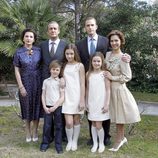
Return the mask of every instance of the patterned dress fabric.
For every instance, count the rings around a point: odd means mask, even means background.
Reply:
[[[27,48],[23,47],[22,47],[18,49],[14,55],[13,64],[15,66],[20,68],[21,79],[24,86],[27,92],[27,95],[24,97],[19,94],[20,103],[22,116],[22,119],[25,119],[30,121],[39,119],[42,115],[41,96],[41,74],[40,69],[41,57],[40,48],[36,47],[32,47],[33,52],[31,56],[30,54],[29,56]]]
[[[62,111],[62,113],[67,114],[82,114],[85,112],[83,111],[79,111],[80,94],[80,74],[79,76],[80,63],[75,63],[77,64],[67,64],[64,70],[64,77],[66,82],[65,93],[65,100],[63,104]]]
[[[102,108],[104,107],[106,97],[105,82],[103,71],[99,73],[91,73],[89,77],[89,85],[88,102],[88,108],[89,110],[88,115],[88,119],[92,121],[101,121],[108,120],[109,118],[109,112],[105,113],[102,112]]]
[[[126,82],[130,81],[132,77],[131,68],[130,69],[130,64],[122,61],[121,56],[122,58],[122,54],[118,56],[113,56],[111,52],[107,52],[106,59],[106,61],[107,67],[111,74],[112,74],[111,91],[110,109],[110,116],[111,122],[114,122],[120,124],[126,124],[138,122],[141,120],[139,112],[138,107],[135,100],[133,96],[129,90],[126,86]]]

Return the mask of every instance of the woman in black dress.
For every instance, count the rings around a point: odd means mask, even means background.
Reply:
[[[15,70],[15,74],[19,89],[19,95],[21,110],[22,115],[22,119],[24,119],[26,124],[26,142],[34,141],[38,141],[38,136],[37,132],[39,121],[40,116],[41,118],[41,111],[42,108],[40,99],[41,95],[41,80],[40,69],[41,55],[40,48],[33,46],[33,45],[36,40],[36,34],[30,29],[26,29],[22,32],[21,39],[23,43],[23,46],[18,49],[17,50],[14,56],[13,63]],[[33,123],[32,129],[31,126],[31,120]]]

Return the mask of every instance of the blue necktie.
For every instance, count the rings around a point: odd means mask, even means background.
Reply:
[[[95,54],[96,49],[95,48],[94,39],[93,38],[89,39],[91,40],[90,47],[90,54],[91,56]]]

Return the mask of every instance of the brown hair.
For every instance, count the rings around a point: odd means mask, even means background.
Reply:
[[[107,36],[109,40],[109,44],[111,47],[110,42],[111,36],[116,35],[118,36],[121,41],[121,48],[125,43],[125,39],[124,35],[121,31],[117,30],[112,30]]]
[[[61,64],[58,60],[54,60],[50,63],[49,68],[50,71],[52,68],[61,68]]]
[[[93,58],[97,56],[101,58],[102,63],[101,70],[106,70],[106,67],[104,61],[104,55],[100,52],[96,52],[96,54],[92,55],[90,59],[89,69],[87,75],[88,73],[87,78],[88,79],[90,75],[94,70],[92,64],[92,62]]]
[[[66,58],[66,57],[65,53],[67,49],[72,49],[74,52],[74,60],[77,62],[81,62],[80,57],[78,53],[78,52],[77,48],[75,44],[70,43],[70,44],[67,45],[64,50],[63,61],[62,59],[63,63],[62,70],[61,69],[61,74],[62,76],[66,65],[68,62]]]

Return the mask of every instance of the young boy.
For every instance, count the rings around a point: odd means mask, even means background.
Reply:
[[[61,80],[59,77],[61,66],[57,60],[55,60],[51,62],[49,68],[51,75],[50,77],[44,80],[42,90],[42,102],[45,113],[44,118],[43,135],[43,139],[40,147],[40,151],[45,152],[49,147],[49,145],[51,141],[51,129],[54,123],[55,133],[55,147],[58,154],[59,154],[63,153],[62,144],[62,116],[61,112],[62,108],[62,104],[64,101],[64,87],[63,85],[64,81],[63,77]]]

